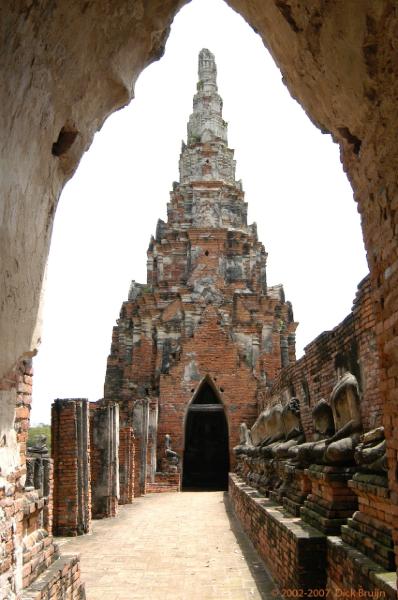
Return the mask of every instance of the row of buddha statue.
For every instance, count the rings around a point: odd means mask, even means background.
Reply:
[[[300,406],[297,398],[292,398],[283,406],[279,403],[264,410],[250,431],[243,422],[240,432],[240,444],[234,448],[237,459],[236,473],[250,486],[255,488],[277,506],[281,506],[285,514],[300,518],[303,527],[311,526],[327,535],[340,536],[342,541],[367,556],[382,568],[391,571],[395,571],[395,560],[387,476],[386,443],[383,426],[365,432],[360,409],[360,392],[356,376],[340,367],[337,371],[337,381],[328,400],[321,398],[312,409],[313,431],[312,440],[306,440],[300,417]]]
[[[378,473],[387,471],[386,458],[386,445],[383,426],[364,433],[360,409],[360,395],[357,379],[353,374],[340,368],[337,372],[337,382],[332,391],[329,402],[321,398],[312,410],[314,432],[312,441],[306,441],[300,417],[300,408],[298,398],[292,398],[284,407],[279,403],[263,411],[251,429],[242,422],[240,433],[240,444],[233,449],[237,457],[244,456],[263,459],[267,462],[271,459],[282,459],[299,468],[305,468],[312,464],[338,466],[350,466],[357,465],[362,470]]]

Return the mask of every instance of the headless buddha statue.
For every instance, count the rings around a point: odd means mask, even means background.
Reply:
[[[335,431],[332,408],[325,399],[321,399],[314,407],[312,413],[314,424],[314,428],[313,441],[300,444],[293,447],[289,450],[289,457],[294,464],[302,466],[307,466],[313,463],[321,462],[326,448],[325,440],[333,435]]]
[[[273,457],[280,459],[288,458],[290,450],[305,441],[305,435],[304,435],[300,418],[300,409],[299,400],[296,398],[291,398],[289,402],[283,407],[282,416],[283,424],[285,432],[285,440],[279,443],[273,447],[272,452]]]
[[[233,449],[237,456],[247,453],[249,449],[253,448],[250,431],[248,429],[246,423],[241,423],[240,428],[240,436],[239,445],[235,446]]]
[[[285,438],[285,432],[283,424],[283,406],[279,403],[263,412],[262,435],[259,443],[260,447],[260,455],[265,458],[269,458],[272,457],[272,449]]]
[[[251,429],[251,437],[253,445],[260,447],[280,441],[284,438],[284,432],[282,418],[282,405],[279,403],[262,411]]]
[[[330,403],[333,413],[335,428],[335,433],[329,438],[325,440],[325,450],[322,462],[329,465],[339,465],[354,464],[354,451],[359,442],[362,431],[362,423],[360,411],[360,404],[358,382],[354,375],[344,369],[344,367],[339,367],[337,371],[338,380],[332,391],[330,399]]]

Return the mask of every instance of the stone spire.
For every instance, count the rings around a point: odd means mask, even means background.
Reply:
[[[197,91],[193,101],[193,112],[189,119],[187,130],[187,138],[188,144],[194,144],[198,142],[207,142],[217,140],[221,140],[227,145],[227,124],[222,118],[222,100],[218,93],[216,80],[217,72],[214,56],[208,49],[202,49],[199,55],[198,73],[199,79],[197,86]]]
[[[208,49],[202,49],[199,55],[198,68],[199,79],[196,93],[193,100],[193,111],[189,118],[187,129],[187,145],[183,144],[180,160],[180,180],[181,184],[202,181],[216,181],[236,185],[235,178],[235,162],[233,158],[233,151],[227,147],[227,123],[223,120],[222,113],[223,102],[218,92],[216,79],[217,71],[214,56]]]
[[[227,125],[222,116],[223,103],[217,88],[217,70],[213,54],[206,48],[199,53],[197,90],[193,99],[193,110],[189,118],[187,128],[187,144],[183,143],[180,158],[180,181],[174,183],[167,209],[167,222],[159,220],[155,236],[151,240],[148,252],[148,284],[155,288],[181,289],[182,284],[195,295],[207,294],[210,284],[212,303],[222,302],[222,290],[229,286],[233,289],[266,293],[266,254],[264,248],[257,238],[256,225],[247,225],[247,206],[241,184],[235,177],[234,151],[227,146]]]

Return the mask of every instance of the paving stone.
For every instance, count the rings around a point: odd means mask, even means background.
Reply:
[[[87,600],[223,600],[253,600],[278,598],[275,586],[259,557],[230,510],[228,499],[225,492],[185,492],[175,493],[150,494],[134,500],[134,504],[121,507],[117,518],[93,521],[93,534],[75,538],[62,538],[58,540],[64,551],[80,553],[82,577],[86,584]]]

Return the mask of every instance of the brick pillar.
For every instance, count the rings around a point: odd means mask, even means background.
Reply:
[[[102,518],[116,516],[119,497],[119,405],[111,404],[91,403],[91,409],[92,445],[91,480],[92,502],[92,513],[94,518]]]
[[[119,504],[127,504],[131,503],[134,497],[134,477],[135,461],[134,432],[132,427],[128,426],[120,427],[119,436],[119,471],[120,493]]]
[[[80,535],[89,532],[91,527],[90,455],[88,408],[88,401],[84,399],[56,399],[52,406],[52,454],[54,461],[54,496],[53,523],[55,535]]]
[[[148,434],[149,424],[149,402],[147,398],[136,401],[133,411],[133,424],[135,440],[134,442],[135,450],[135,464],[134,487],[134,492],[135,496],[139,496],[145,494],[147,471]]]

